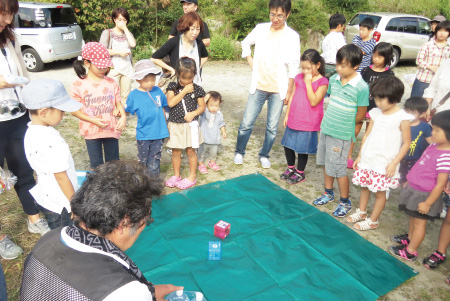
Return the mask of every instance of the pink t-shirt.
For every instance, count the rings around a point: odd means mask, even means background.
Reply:
[[[113,138],[118,139],[122,132],[116,129],[117,122],[115,116],[113,116],[113,111],[115,108],[115,104],[121,101],[120,90],[119,86],[114,79],[105,76],[104,79],[98,82],[87,79],[77,79],[72,85],[70,95],[72,98],[83,104],[81,111],[91,117],[99,118],[109,124],[109,125],[102,129],[89,122],[80,120],[79,125],[80,134],[86,139]]]
[[[441,150],[437,149],[437,144],[433,143],[427,148],[408,174],[407,179],[409,184],[413,189],[424,192],[431,192],[436,185],[437,179],[439,173],[450,173],[450,151],[446,150]]]
[[[301,73],[295,77],[295,85],[296,89],[290,106],[287,125],[290,129],[301,131],[319,131],[324,112],[323,107],[323,98],[317,106],[312,107],[307,97],[307,91],[305,82],[303,80],[303,74]],[[313,91],[316,92],[319,87],[323,85],[328,86],[328,79],[324,77],[312,82]]]

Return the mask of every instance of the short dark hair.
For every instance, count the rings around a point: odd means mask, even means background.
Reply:
[[[337,53],[336,58],[336,62],[341,64],[344,60],[349,63],[353,67],[355,67],[361,64],[363,56],[361,49],[357,46],[353,44],[349,44],[340,48]]]
[[[411,111],[413,112],[417,112],[420,114],[427,112],[429,106],[428,102],[422,97],[414,96],[407,99],[404,105],[405,110]]]
[[[370,30],[374,29],[375,25],[375,23],[373,19],[371,18],[366,18],[364,19],[360,22],[359,27],[365,27],[369,29]]]
[[[435,30],[435,34],[436,33],[440,30],[443,29],[450,33],[450,21],[444,21],[440,22],[437,26]]]
[[[97,167],[92,173],[88,173],[85,181],[81,187],[72,198],[71,203],[71,207],[76,221],[83,222],[87,229],[97,230],[102,237],[117,229],[124,218],[128,218],[128,224],[132,228],[138,227],[144,219],[151,216],[151,211],[152,199],[161,195],[162,189],[162,185],[160,181],[149,176],[146,167],[136,161],[117,160],[119,161],[111,161]]]
[[[196,12],[192,11],[186,14],[185,14],[179,19],[177,27],[177,31],[181,33],[185,33],[185,32],[189,31],[190,27],[196,23],[198,23],[198,24],[200,28],[200,32],[204,32],[204,26],[203,22],[201,18]]]
[[[281,8],[287,15],[291,10],[291,0],[270,0],[269,5],[269,10],[272,9],[276,9]]]
[[[374,47],[373,52],[373,53],[377,52],[377,54],[383,57],[384,57],[384,62],[385,66],[389,66],[393,58],[393,48],[392,44],[385,42],[380,42]]]
[[[113,24],[115,19],[117,19],[121,14],[127,21],[127,25],[130,21],[130,17],[128,12],[125,8],[121,8],[115,8],[112,12],[111,19],[112,17]]]
[[[346,19],[344,15],[340,13],[335,13],[337,14],[332,15],[329,20],[329,28],[332,29],[336,29],[339,25],[343,25],[346,23]]]
[[[14,15],[18,12],[19,8],[19,4],[17,0],[0,0],[0,13],[6,13]],[[13,31],[14,27],[14,20],[10,23],[12,24],[7,24],[5,28],[1,33],[0,31],[0,47],[1,47],[5,46],[8,40],[13,41],[15,41],[15,35]]]
[[[323,58],[316,49],[308,49],[302,54],[301,59],[301,61],[307,61],[311,63],[312,64],[317,65],[319,62],[320,64],[318,71],[322,76],[325,76],[325,62]]]
[[[221,104],[223,102],[222,97],[220,93],[216,91],[208,91],[210,92],[206,93],[210,95],[210,99],[209,97],[208,102],[211,98],[212,99],[220,101]]]
[[[177,76],[179,76],[183,73],[185,72],[189,72],[195,75],[197,72],[197,67],[194,59],[187,57],[183,57],[178,59],[176,64],[175,69]]]
[[[444,110],[434,115],[431,121],[431,124],[440,128],[445,132],[446,137],[447,141],[449,141],[450,143],[450,121],[449,123],[450,117],[450,110]]]
[[[400,103],[404,92],[404,85],[401,80],[394,76],[390,75],[389,76],[381,77],[375,80],[370,86],[370,93],[372,97],[387,98],[389,103],[393,104]]]

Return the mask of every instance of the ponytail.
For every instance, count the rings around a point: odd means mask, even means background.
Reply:
[[[87,75],[86,72],[86,68],[85,70],[84,64],[85,60],[84,59],[80,60],[76,59],[73,64],[74,70],[77,75],[80,79],[85,79]]]

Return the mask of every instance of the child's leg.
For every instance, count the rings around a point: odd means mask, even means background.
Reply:
[[[295,151],[289,148],[284,147],[285,155],[288,167],[293,169],[295,166]]]
[[[305,169],[308,161],[308,154],[298,154],[298,157],[297,170],[301,172],[304,172]]]
[[[199,146],[198,153],[198,164],[199,166],[204,164],[206,155],[206,145],[207,144],[203,143]]]
[[[355,136],[356,138],[359,134],[361,130],[363,123],[360,123],[355,125]],[[352,142],[350,147],[347,159],[350,160],[352,159],[352,155],[355,143],[356,142]],[[367,129],[367,126],[366,127]]]
[[[142,165],[147,167],[147,163],[149,158],[150,142],[149,140],[137,140],[138,160]]]
[[[182,149],[177,149],[173,148],[172,151],[172,164],[174,171],[174,176],[178,178],[180,177],[181,159],[181,155]]]
[[[209,146],[209,158],[211,163],[216,163],[218,149],[218,145],[214,144],[210,145]]]
[[[337,178],[339,189],[340,197],[346,199],[348,199],[349,195],[349,180],[347,176],[343,176],[345,177],[339,177]]]
[[[118,139],[114,138],[102,138],[105,156],[105,162],[113,161],[115,160],[119,160],[119,144]]]
[[[188,177],[188,178],[192,183],[195,179],[196,181],[197,169],[197,165],[198,161],[197,158],[197,154],[193,148],[189,147],[185,149],[188,157],[190,169],[190,173]]]
[[[416,218],[412,218],[411,217],[410,222],[412,221],[413,225],[413,230],[412,234],[409,238],[410,242],[408,246],[408,252],[412,253],[416,252],[418,247],[419,247],[423,240],[425,236],[427,220]]]
[[[440,231],[439,237],[438,246],[437,250],[443,254],[445,254],[450,243],[450,215],[449,210],[448,210],[445,218],[442,224]]]
[[[101,139],[85,139],[85,141],[87,148],[88,154],[89,156],[91,169],[94,169],[98,166],[104,164],[103,156],[102,143]]]
[[[164,139],[159,139],[155,140],[149,141],[149,150],[148,154],[147,167],[149,174],[155,177],[158,177],[160,173],[160,168],[161,152],[163,145]]]
[[[360,202],[359,207],[361,211],[366,212],[367,210],[368,203],[370,198],[371,191],[366,187],[361,187],[360,198]]]
[[[386,191],[377,191],[375,195],[375,203],[370,219],[374,222],[378,221],[378,219],[382,212],[385,206],[386,202]]]

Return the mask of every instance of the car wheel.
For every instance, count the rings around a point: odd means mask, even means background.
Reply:
[[[392,69],[398,64],[400,57],[400,53],[398,49],[396,48],[394,48],[393,51],[393,56],[390,66],[391,70]]]
[[[28,71],[33,72],[38,72],[43,70],[44,66],[44,64],[41,59],[39,55],[35,50],[31,48],[26,48],[22,53],[25,64],[26,67]]]

